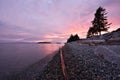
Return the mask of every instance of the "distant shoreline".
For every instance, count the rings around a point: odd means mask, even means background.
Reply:
[[[36,42],[39,44],[51,44],[51,42]]]
[[[37,42],[37,44],[61,44],[61,42]]]

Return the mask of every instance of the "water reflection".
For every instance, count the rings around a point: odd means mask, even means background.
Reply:
[[[58,48],[63,44],[59,45],[61,44],[53,44],[55,45],[51,44],[44,44],[42,45],[43,47],[44,52],[45,50],[45,54],[50,54],[54,51],[58,50]]]
[[[61,44],[0,44],[0,77],[3,73],[5,74],[9,74],[7,73],[19,71],[28,66],[38,61],[47,55],[52,53],[58,49]]]

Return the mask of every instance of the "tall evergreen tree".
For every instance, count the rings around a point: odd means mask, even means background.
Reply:
[[[80,39],[77,33],[74,37],[75,40],[79,40]]]
[[[71,35],[67,41],[67,42],[71,42],[74,41],[74,37],[71,33]]]
[[[105,9],[101,7],[99,7],[96,11],[94,20],[92,22],[93,27],[96,31],[97,34],[101,35],[101,31],[107,31],[109,27],[109,25],[112,23],[108,23],[106,14],[107,14]]]

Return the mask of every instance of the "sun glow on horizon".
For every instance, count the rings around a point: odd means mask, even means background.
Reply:
[[[107,15],[108,17],[108,22],[112,23],[112,24],[108,30],[110,32],[117,29],[118,28],[120,28],[120,15],[119,17],[120,12],[119,8],[120,2],[120,0],[105,0],[101,2],[100,0],[90,0],[92,1],[84,0],[49,0],[51,1],[45,0],[24,0],[26,1],[18,0],[11,0],[13,1],[7,0],[0,0],[0,42],[8,42],[12,41],[13,42],[17,41],[22,42],[37,42],[48,41],[53,42],[62,41],[62,42],[67,40],[71,34],[78,34],[80,38],[86,38],[87,32],[90,26],[91,27],[92,26],[91,22],[94,18],[94,14],[97,8],[100,6],[104,7],[108,13]]]

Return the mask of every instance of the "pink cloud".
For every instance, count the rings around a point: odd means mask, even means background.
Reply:
[[[107,9],[106,10],[108,13],[108,21],[113,23],[112,24],[110,30],[111,31],[116,29],[119,28],[120,24],[120,15],[119,17],[120,12],[119,7],[120,1],[118,0],[90,0],[92,1],[84,0],[40,0],[27,0],[23,1],[19,0],[14,0],[10,1],[6,0],[2,0],[1,2],[0,0],[0,21],[4,22],[8,24],[6,28],[5,26],[3,25],[0,25],[0,33],[0,39],[5,38],[9,40],[8,38],[15,40],[15,38],[12,37],[16,37],[19,41],[19,37],[21,41],[66,41],[66,40],[71,34],[75,34],[77,33],[82,38],[86,37],[87,32],[89,27],[91,27],[91,22],[94,18],[94,14],[96,10],[99,6],[102,6]],[[5,36],[5,34],[9,34],[9,36]],[[3,26],[5,27],[1,27],[1,26]]]

